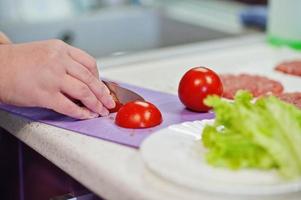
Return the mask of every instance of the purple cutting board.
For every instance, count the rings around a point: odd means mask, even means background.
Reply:
[[[197,113],[186,110],[179,100],[177,96],[134,86],[126,84],[119,84],[124,87],[134,91],[141,95],[148,101],[156,105],[162,113],[163,117],[163,123],[157,127],[146,129],[127,129],[118,127],[114,123],[115,114],[110,114],[110,116],[87,120],[76,120],[62,115],[46,109],[38,108],[26,108],[0,104],[0,109],[4,110],[11,113],[34,121],[38,121],[43,123],[72,131],[102,139],[136,148],[139,148],[143,140],[156,131],[170,125],[186,121],[190,121],[206,119],[210,119],[214,117],[214,113]]]

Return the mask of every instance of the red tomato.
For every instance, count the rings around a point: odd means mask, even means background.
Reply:
[[[126,104],[122,107],[121,107],[116,116],[115,123],[119,126],[126,128],[147,128],[159,125],[162,121],[162,117],[161,113],[157,107],[156,107],[152,104],[148,102],[140,101],[134,101]]]
[[[178,95],[182,103],[189,109],[193,111],[201,112],[205,112],[211,109],[208,106],[204,105],[203,100],[209,95],[216,95],[221,96],[223,92],[223,88],[221,80],[217,74],[213,71],[207,68],[203,67],[197,67],[191,69],[187,72],[185,74],[182,78],[179,84],[178,91]]]
[[[115,107],[111,109],[109,109],[110,114],[111,113],[115,113],[119,111],[119,109],[124,105],[118,101],[115,101]]]
[[[112,96],[114,101],[115,101],[115,107],[111,109],[109,109],[109,112],[112,113],[118,112],[119,110],[123,105],[117,98],[115,95],[116,94],[111,93]]]

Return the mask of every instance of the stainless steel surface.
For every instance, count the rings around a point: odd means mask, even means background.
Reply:
[[[103,81],[105,84],[117,99],[118,100],[123,104],[133,101],[137,100],[144,101],[144,98],[139,95],[136,93],[132,91],[122,87],[119,85],[115,83],[108,81]]]
[[[158,10],[140,7],[123,7],[125,8],[105,9],[95,13],[74,18],[67,19],[59,21],[52,21],[40,23],[21,23],[7,24],[1,20],[0,25],[0,30],[4,31],[14,42],[25,42],[35,40],[41,40],[53,38],[58,38],[63,40],[86,51],[96,57],[103,57],[133,54],[142,51],[191,43],[228,37],[236,35],[212,29],[205,26],[196,25],[191,23],[180,21],[169,16],[168,14]]]

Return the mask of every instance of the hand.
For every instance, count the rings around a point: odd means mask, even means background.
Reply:
[[[46,41],[18,44],[0,45],[0,102],[19,106],[42,107],[51,109],[74,118],[85,119],[108,115],[108,109],[114,108],[115,104],[109,91],[101,80],[100,82],[95,59],[90,56],[86,53],[59,40],[51,40]],[[78,106],[73,100],[79,100],[85,107]]]
[[[0,31],[0,44],[10,44],[11,42],[9,38],[3,33]]]

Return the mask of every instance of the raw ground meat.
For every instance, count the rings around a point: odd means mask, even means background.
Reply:
[[[301,60],[293,60],[295,61],[291,61],[283,62],[279,64],[275,67],[275,70],[288,74],[294,75],[297,76],[301,76]]]
[[[283,91],[283,87],[281,83],[263,76],[256,75],[242,74],[237,75],[229,74],[222,74],[224,75],[220,75],[220,77],[223,83],[224,90],[223,97],[230,99],[234,99],[235,93],[239,90],[246,90],[250,91],[253,95],[255,97],[261,96],[263,95],[272,94],[277,95],[282,93]]]
[[[288,103],[290,103],[296,106],[301,109],[301,92],[293,92],[289,93],[284,93],[276,96],[279,98],[279,99]]]

